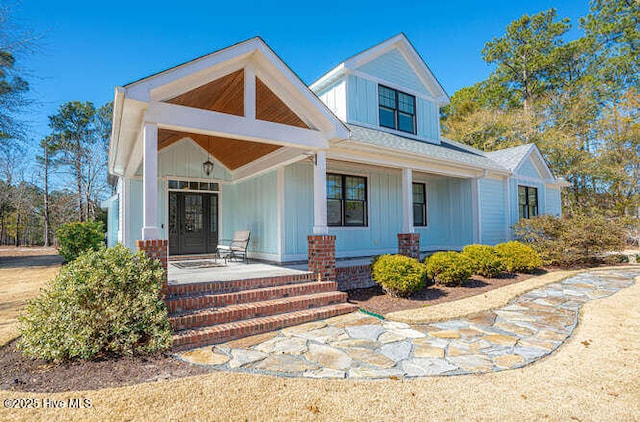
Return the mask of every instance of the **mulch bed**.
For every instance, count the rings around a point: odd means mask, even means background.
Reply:
[[[431,285],[420,291],[416,292],[408,298],[394,298],[386,295],[380,286],[376,286],[363,289],[348,290],[349,301],[370,312],[382,315],[391,312],[418,308],[456,300],[480,294],[496,288],[523,281],[534,276],[546,273],[546,271],[541,271],[535,274],[503,274],[497,278],[490,279],[479,276],[474,276],[459,287],[451,287]]]
[[[0,348],[0,390],[24,391],[45,393],[101,389],[176,378],[180,378],[208,373],[208,369],[200,366],[188,364],[174,359],[167,353],[158,353],[153,355],[129,357],[99,359],[91,361],[77,361],[66,363],[54,364],[41,360],[36,360],[23,357],[15,348],[16,339]]]

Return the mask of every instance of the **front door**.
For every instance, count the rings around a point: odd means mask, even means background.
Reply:
[[[173,255],[210,253],[216,250],[218,239],[218,197],[215,193],[181,192],[169,191],[169,253]]]

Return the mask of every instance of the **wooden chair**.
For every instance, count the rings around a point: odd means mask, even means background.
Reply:
[[[220,257],[225,259],[225,261],[236,258],[242,258],[243,262],[248,263],[247,250],[250,237],[250,230],[242,230],[234,232],[233,240],[220,240],[223,242],[228,242],[228,244],[218,244],[216,253]]]

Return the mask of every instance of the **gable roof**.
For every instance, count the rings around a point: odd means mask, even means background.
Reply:
[[[541,175],[545,175],[549,179],[555,179],[542,155],[536,145],[532,143],[522,145],[490,152],[486,153],[486,156],[510,170],[512,173],[517,173],[519,169],[528,158],[531,157],[536,168]]]
[[[445,90],[430,69],[422,57],[408,39],[404,33],[401,33],[386,40],[355,55],[350,57],[322,76],[316,81],[310,85],[311,89],[318,92],[348,71],[352,71],[377,58],[385,54],[394,49],[398,50],[414,71],[416,75],[432,94],[440,106],[445,105],[449,103],[449,98]]]

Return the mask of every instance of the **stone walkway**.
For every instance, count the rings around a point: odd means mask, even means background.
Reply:
[[[584,273],[557,283],[550,284],[522,295],[503,308],[483,313],[475,317],[421,325],[413,325],[383,320],[358,312],[289,328],[276,332],[250,337],[211,347],[197,349],[179,354],[178,358],[190,362],[207,365],[216,369],[310,378],[366,378],[413,377],[480,373],[510,369],[525,366],[553,352],[571,335],[578,321],[579,310],[584,303],[611,295],[624,288],[629,287],[640,273],[632,268]]]

